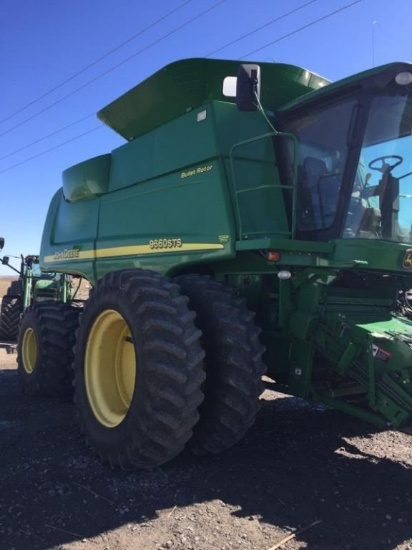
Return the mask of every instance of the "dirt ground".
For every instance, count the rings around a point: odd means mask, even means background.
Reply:
[[[412,550],[412,437],[391,431],[379,432],[370,426],[323,407],[311,406],[300,400],[267,392],[255,426],[240,444],[220,456],[196,457],[184,453],[164,467],[150,471],[123,472],[111,469],[94,458],[78,430],[72,403],[55,399],[41,400],[26,397],[20,392],[15,367],[16,356],[0,348],[0,550],[58,550],[276,550],[395,549]]]

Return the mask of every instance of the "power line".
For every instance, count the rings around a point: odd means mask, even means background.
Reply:
[[[245,38],[250,36],[263,29],[291,15],[317,1],[318,0],[310,0],[310,1],[280,16],[273,19],[265,24],[258,27],[252,31],[245,34],[215,50],[206,55],[206,57],[210,57]]]
[[[35,155],[20,162],[6,168],[2,170],[0,170],[0,174],[4,173],[24,164],[46,154],[76,140],[104,127],[103,125],[99,125],[83,133],[61,143],[57,145]]]
[[[138,33],[123,42],[96,60],[85,67],[63,82],[51,89],[41,96],[14,113],[15,114],[19,113],[25,109],[51,93],[53,91],[62,86],[94,65],[106,57],[145,32],[170,15],[193,0],[187,0],[173,12],[170,12]],[[310,1],[272,20],[241,36],[219,48],[209,53],[206,57],[209,57],[253,34],[277,22],[318,1],[319,0],[310,0]],[[20,148],[0,157],[0,161],[8,158],[59,133],[95,115],[95,113],[93,113],[61,128]],[[11,115],[0,122],[1,124],[15,115]]]
[[[364,0],[357,0],[355,1],[313,21],[283,36],[268,43],[261,47],[256,49],[241,57],[242,60],[257,52],[268,47],[269,46],[279,42],[312,26],[319,22],[324,20],[353,6],[354,5],[359,3]]]
[[[49,108],[62,101],[96,80],[104,76],[130,60],[186,26],[190,23],[222,4],[225,0],[220,1],[198,15],[197,15],[144,48],[133,54],[107,71],[103,73],[50,106]],[[363,0],[356,0],[303,26],[250,52],[241,58],[241,60],[269,46],[308,28],[361,2]],[[86,135],[102,127],[98,126],[93,129],[81,134],[58,145],[13,165],[5,169],[0,171],[0,173],[3,173],[37,158]],[[287,14],[285,14],[266,24],[229,43],[208,55],[209,56],[244,38],[252,34],[274,22],[287,16],[315,2],[317,0],[312,0],[293,10]],[[88,116],[66,126],[20,149],[0,158],[1,159],[8,157],[49,137],[92,116]],[[35,115],[41,114],[44,110]]]
[[[124,44],[128,43],[141,34],[182,7],[193,0],[186,0],[180,7],[159,19],[155,22],[107,53],[99,58],[95,61],[76,73],[71,77],[63,82],[59,85],[53,88],[18,111],[20,112],[29,106],[35,103],[58,88],[71,80],[115,51],[119,50]],[[316,2],[318,0],[310,0],[310,1],[292,10],[245,34],[217,49],[209,53],[206,57],[209,57],[251,35],[269,26],[274,23],[279,21]],[[91,114],[67,125],[49,134],[15,150],[1,157],[0,160],[3,160],[53,136],[95,115],[95,113],[91,113]],[[0,122],[0,124],[13,116],[11,115],[6,119]]]
[[[144,48],[129,57],[110,69],[66,96],[57,101],[47,108],[34,115],[25,121],[9,130],[11,131],[31,119],[57,104],[86,86],[105,75],[136,56],[170,36],[202,16],[211,11],[223,3],[226,0],[220,0],[214,5],[195,16]],[[3,170],[0,170],[0,173],[3,173],[31,161],[81,137],[88,134],[97,129],[104,126],[98,126],[92,130],[88,131],[49,149],[13,165]],[[93,115],[88,115],[88,116],[66,126],[57,131],[26,146],[19,149],[20,151],[59,132]],[[15,151],[6,156],[10,156],[18,151]],[[9,132],[4,132],[0,137],[8,133]]]
[[[0,138],[10,133],[58,104],[74,95],[79,91],[85,88],[129,61],[177,32],[191,23],[224,3],[225,0],[220,0],[209,8],[197,15],[191,18],[187,21],[140,50],[117,64],[74,90],[48,106],[0,134]]]
[[[181,9],[194,0],[186,0],[179,6],[158,19],[129,38],[107,52],[66,79],[53,87],[27,104],[0,121],[0,125],[9,120],[18,114],[19,114],[31,106],[35,104],[66,84],[85,72],[92,67],[138,37]]]
[[[138,33],[134,35],[94,61],[73,75],[38,98],[34,100],[21,109],[0,122],[1,124],[26,108],[32,105],[49,94],[84,72],[89,68],[93,66],[106,57],[145,32],[154,26],[159,22],[163,20],[183,7],[193,0],[188,0],[177,8],[159,19]],[[251,35],[279,21],[316,2],[318,0],[310,0],[310,1],[272,20],[245,34],[215,50],[209,53],[206,57],[209,57]],[[95,112],[67,125],[49,134],[0,157],[1,161],[55,135],[95,115]]]
[[[0,160],[3,160],[33,146],[34,145],[39,143],[65,130],[82,122],[87,119],[95,116],[94,112],[88,115],[69,124],[43,137],[38,139],[15,150],[7,154],[0,157]]]

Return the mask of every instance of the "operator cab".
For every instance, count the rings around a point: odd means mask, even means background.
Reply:
[[[295,136],[297,141],[296,147],[290,140],[283,140],[280,167],[285,179],[292,173],[292,164],[297,163],[297,189],[295,206],[296,222],[296,236],[301,239],[322,241],[339,238],[364,239],[378,239],[406,243],[411,242],[412,198],[412,67],[407,64],[396,63],[329,86],[319,92],[312,93],[308,99],[303,98],[281,112],[276,123],[277,130]]]

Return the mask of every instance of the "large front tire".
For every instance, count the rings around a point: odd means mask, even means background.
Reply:
[[[72,364],[74,359],[73,350],[80,309],[61,302],[45,302],[30,306],[25,312],[21,323],[17,349],[17,370],[19,379],[25,393],[33,396],[46,397],[70,397],[73,392],[72,382],[73,378]]]
[[[187,298],[180,295],[178,285],[171,283],[168,279],[153,272],[136,269],[111,273],[103,277],[97,284],[87,303],[80,321],[75,352],[75,400],[83,431],[91,447],[100,458],[114,466],[148,468],[156,467],[168,461],[180,452],[192,435],[192,429],[198,419],[197,409],[203,398],[201,386],[205,376],[201,367],[204,354],[199,344],[200,334],[193,324],[194,314],[187,308]]]
[[[262,358],[264,349],[259,340],[259,330],[253,320],[253,313],[246,308],[243,300],[235,296],[233,290],[208,277],[196,275],[189,275],[176,278],[182,290],[189,298],[189,305],[196,313],[196,324],[203,334],[202,343],[206,353],[205,363],[206,373],[206,381],[204,387],[205,399],[199,410],[201,419],[195,429],[192,444],[193,451],[201,454],[205,452],[218,453],[232,446],[240,440],[251,426],[260,407],[259,398],[263,391],[262,376],[266,370]]]

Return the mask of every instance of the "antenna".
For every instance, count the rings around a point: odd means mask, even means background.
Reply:
[[[378,21],[379,20],[373,20],[372,25],[372,67],[375,67],[375,27],[379,24]]]

